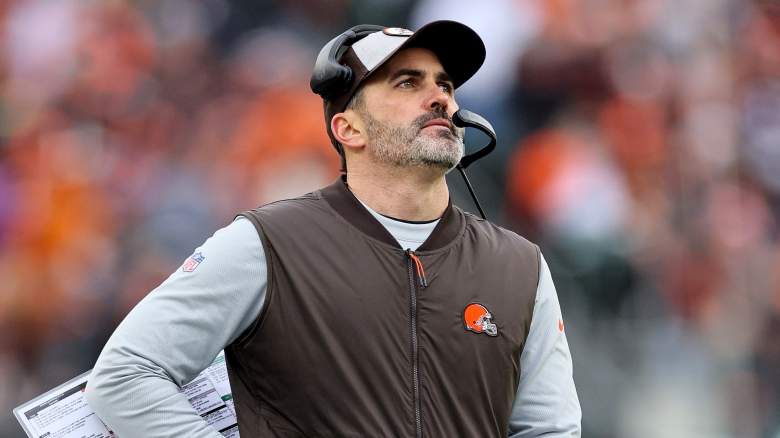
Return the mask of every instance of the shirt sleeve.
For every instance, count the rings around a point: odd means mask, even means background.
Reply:
[[[579,437],[581,433],[581,410],[573,378],[573,370],[571,356],[566,337],[560,306],[549,268],[545,260],[541,257],[540,276],[532,319],[527,340],[520,359],[521,370],[520,381],[512,409],[509,425],[509,438],[546,437]]]
[[[244,218],[239,218],[209,238],[188,261],[148,295],[126,316],[105,345],[89,378],[85,395],[90,406],[107,425],[123,438],[140,437],[148,438],[177,436],[194,438],[222,436],[202,419],[179,390],[180,386],[190,381],[211,364],[217,354],[251,325],[261,310],[266,292],[267,270],[265,256],[260,237],[251,222]]]

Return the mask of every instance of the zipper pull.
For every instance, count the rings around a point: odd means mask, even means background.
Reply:
[[[416,268],[419,285],[424,288],[427,288],[428,285],[423,265],[421,261],[417,255],[412,250],[408,249],[407,254],[410,258],[415,264]]]

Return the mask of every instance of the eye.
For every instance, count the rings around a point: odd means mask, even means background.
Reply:
[[[408,78],[398,82],[397,87],[402,88],[410,88],[414,86],[414,81],[412,78]]]
[[[438,84],[442,91],[443,91],[448,94],[452,94],[454,89],[451,83],[447,82],[441,82]]]

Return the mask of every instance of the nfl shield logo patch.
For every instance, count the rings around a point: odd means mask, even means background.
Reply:
[[[205,258],[200,252],[196,252],[187,259],[184,263],[182,267],[183,272],[193,272]]]

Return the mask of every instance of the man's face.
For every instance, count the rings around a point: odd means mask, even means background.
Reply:
[[[453,168],[463,156],[463,129],[454,127],[450,118],[458,108],[454,98],[453,84],[432,52],[426,49],[411,48],[400,51],[364,84],[360,101],[353,108],[363,120],[367,142],[367,149],[377,161],[397,166],[424,166],[437,168],[447,171]]]

